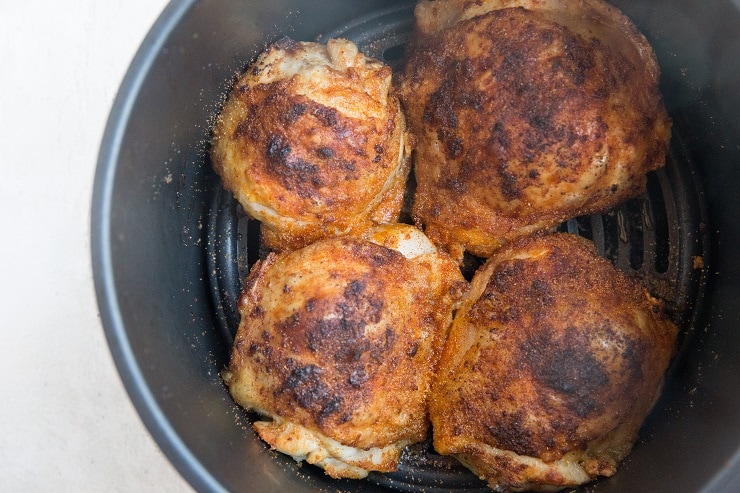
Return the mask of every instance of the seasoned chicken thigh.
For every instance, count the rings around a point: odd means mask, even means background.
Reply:
[[[296,460],[318,465],[334,478],[362,478],[370,471],[395,471],[402,449],[408,444],[423,441],[429,430],[427,402],[432,380],[452,316],[452,312],[467,286],[456,263],[447,255],[439,252],[420,231],[409,225],[391,225],[368,231],[368,240],[345,237],[326,239],[288,254],[271,254],[251,270],[240,300],[241,322],[236,337],[228,369],[223,376],[236,402],[269,418],[253,423],[258,435],[275,449],[292,456]]]
[[[397,221],[401,209],[409,167],[408,160],[410,152],[404,118],[397,99],[391,92],[391,68],[362,54],[347,40],[331,40],[325,45],[285,39],[270,47],[236,83],[215,125],[211,160],[226,189],[232,192],[248,214],[261,221],[264,242],[269,248],[280,251],[297,249],[319,239],[348,233],[359,235],[374,224]]]
[[[671,125],[658,88],[659,70],[652,50],[646,39],[620,11],[600,0],[567,1],[563,0],[421,0],[415,9],[416,27],[399,89],[410,126],[418,138],[415,162],[417,189],[413,213],[416,221],[433,241],[460,259],[464,250],[487,258],[498,248],[514,239],[555,226],[567,219],[604,210],[645,191],[646,173],[664,165]]]
[[[469,291],[455,317],[434,383],[430,406],[435,448],[440,454],[453,454],[497,491],[551,491],[588,482],[599,475],[611,476],[636,440],[638,430],[660,393],[663,377],[675,349],[677,327],[664,316],[661,304],[634,280],[597,255],[592,242],[570,234],[528,237],[495,253],[475,274]]]

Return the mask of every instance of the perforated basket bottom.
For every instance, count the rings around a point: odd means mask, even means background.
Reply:
[[[641,279],[653,294],[664,300],[668,314],[682,329],[682,339],[693,327],[704,282],[702,265],[706,262],[707,239],[701,219],[703,207],[692,166],[680,135],[674,133],[665,168],[648,175],[648,187],[645,195],[627,202],[612,211],[573,219],[561,225],[558,229],[592,239],[600,255],[608,259],[621,269]],[[239,322],[237,306],[241,285],[251,266],[260,256],[259,223],[247,218],[231,195],[223,190],[219,182],[214,182],[208,225],[207,255],[214,305],[222,336],[231,344]],[[394,490],[436,492],[455,490],[489,491],[482,482],[453,459],[436,454],[429,441],[406,448],[398,472],[387,474],[372,473],[366,481]],[[321,40],[340,37],[352,40],[366,54],[383,60],[394,68],[398,68],[413,27],[413,3],[407,3],[361,17],[322,36]],[[482,261],[469,256],[464,270],[468,278]],[[307,473],[314,468],[304,468],[303,472]]]

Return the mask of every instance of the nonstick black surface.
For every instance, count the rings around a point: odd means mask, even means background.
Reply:
[[[364,52],[398,67],[411,29],[413,2],[324,2],[319,9],[314,2],[172,2],[147,38],[122,85],[102,144],[93,204],[93,258],[99,303],[111,349],[133,401],[163,450],[195,488],[206,491],[373,491],[377,490],[436,491],[482,488],[482,483],[452,461],[431,453],[427,444],[409,450],[398,473],[372,476],[366,481],[334,481],[312,466],[299,467],[291,459],[269,451],[249,428],[250,415],[240,410],[231,400],[218,375],[226,365],[232,337],[238,323],[235,307],[241,280],[259,254],[258,225],[245,217],[211,170],[207,152],[210,127],[234,76],[270,42],[286,35],[303,41],[343,36],[355,41]],[[682,347],[668,374],[664,394],[644,426],[635,449],[614,477],[587,487],[583,491],[737,491],[740,430],[738,379],[740,264],[735,246],[739,240],[740,124],[736,120],[740,104],[740,17],[732,2],[623,2],[614,2],[633,18],[655,47],[663,72],[663,89],[675,129],[666,168],[650,175],[647,194],[610,212],[571,220],[560,228],[595,240],[599,253],[624,270],[643,279],[654,293],[665,300],[671,316],[682,326]]]

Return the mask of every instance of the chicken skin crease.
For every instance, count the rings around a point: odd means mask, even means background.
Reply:
[[[561,233],[547,236],[535,235],[501,249],[476,272],[469,291],[455,316],[431,391],[430,408],[435,450],[444,455],[452,455],[487,482],[494,491],[555,491],[614,474],[620,461],[630,452],[642,423],[660,394],[664,374],[675,351],[677,328],[662,312],[662,303],[651,296],[644,287],[598,255],[592,242],[577,236]]]
[[[434,242],[449,251],[458,261],[466,250],[477,256],[488,257],[498,248],[518,238],[553,227],[570,218],[607,210],[646,191],[646,174],[664,165],[671,125],[658,87],[659,69],[650,44],[625,15],[601,0],[566,1],[562,0],[421,0],[415,8],[416,26],[399,86],[410,129],[418,139],[414,166],[417,184],[413,215],[416,222]]]
[[[263,241],[268,248],[277,251],[295,250],[323,238],[346,234],[360,236],[372,225],[397,221],[402,205],[409,168],[410,145],[400,104],[392,92],[390,67],[360,53],[352,42],[339,39],[329,40],[326,45],[282,39],[265,51],[236,83],[214,127],[211,156],[214,169],[221,176],[224,187],[233,194],[248,214],[261,222]]]
[[[228,369],[222,374],[236,403],[269,418],[253,423],[257,434],[274,449],[320,467],[333,478],[363,478],[371,471],[395,471],[404,446],[424,440],[429,430],[428,401],[431,383],[452,318],[452,313],[468,286],[457,265],[447,254],[439,252],[420,230],[408,225],[387,225],[368,231],[366,240],[349,237],[328,238],[291,253],[273,254],[254,266],[248,277],[239,304],[241,318]]]

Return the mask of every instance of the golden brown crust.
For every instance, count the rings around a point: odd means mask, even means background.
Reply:
[[[364,57],[347,41],[331,40],[328,46],[284,40],[270,48],[235,85],[214,129],[212,161],[226,188],[233,192],[248,213],[263,222],[269,247],[279,250],[293,250],[322,238],[350,232],[360,234],[375,222],[393,221],[398,218],[408,169],[404,118],[397,100],[390,92],[391,69],[377,61]]]
[[[460,245],[475,254],[487,257],[505,243],[579,215],[605,210],[645,191],[646,173],[663,165],[671,128],[657,85],[658,69],[650,46],[624,15],[598,1],[577,2],[591,14],[609,17],[592,19],[577,12],[547,10],[563,2],[446,1],[420,2],[417,11],[417,28],[401,83],[401,95],[411,127],[418,137],[415,166],[417,184],[413,215],[433,241],[460,255]],[[522,3],[534,10],[507,7]],[[618,27],[606,28],[601,23],[611,22]]]
[[[400,441],[417,442],[426,436],[428,425],[426,406],[432,375],[439,358],[454,304],[461,297],[460,287],[465,284],[456,264],[448,256],[435,253],[409,259],[397,251],[365,241],[345,237],[325,240],[287,255],[271,255],[252,270],[240,301],[241,322],[230,361],[228,383],[235,400],[242,405],[316,431],[342,444],[363,449],[386,446]]]
[[[651,297],[641,285],[595,254],[593,243],[571,234],[529,237],[499,251],[475,274],[470,292],[456,316],[435,379],[430,407],[436,449],[442,454],[461,454],[462,460],[493,484],[511,488],[577,485],[600,474],[613,475],[618,462],[629,452],[640,426],[659,393],[662,378],[675,349],[677,329],[662,313],[662,303]]]

